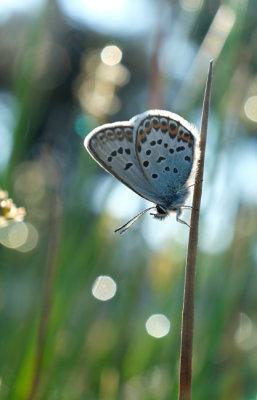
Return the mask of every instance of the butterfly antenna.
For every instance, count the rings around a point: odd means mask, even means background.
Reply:
[[[157,207],[151,207],[144,210],[130,220],[128,222],[117,229],[116,228],[115,233],[118,232],[121,234],[127,231],[132,225],[135,222],[144,214],[149,211],[156,208]]]

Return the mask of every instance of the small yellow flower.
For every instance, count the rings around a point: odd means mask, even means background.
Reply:
[[[9,222],[13,221],[14,222],[19,222],[23,221],[24,217],[26,214],[25,208],[21,207],[17,208],[12,199],[8,197],[8,192],[4,191],[5,190],[0,189],[0,228],[3,227],[7,226]]]

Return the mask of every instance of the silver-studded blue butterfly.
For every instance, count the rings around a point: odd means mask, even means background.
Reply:
[[[192,208],[184,205],[190,191],[189,184],[194,167],[199,155],[198,146],[198,132],[190,123],[178,115],[164,110],[149,110],[132,118],[128,121],[106,124],[96,128],[85,138],[84,144],[89,153],[104,169],[142,197],[156,204],[156,206],[148,208],[140,213],[114,232],[124,233],[139,217],[149,210],[156,209],[151,215],[162,220],[172,212],[176,212],[176,221],[189,225],[179,218],[183,208]]]

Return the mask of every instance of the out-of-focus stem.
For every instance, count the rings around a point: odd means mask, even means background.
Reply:
[[[52,307],[53,292],[57,265],[56,258],[57,260],[57,252],[60,234],[60,217],[58,209],[59,209],[59,197],[57,191],[53,194],[52,205],[52,212],[50,217],[52,222],[50,230],[52,234],[49,241],[49,250],[47,259],[45,283],[43,295],[43,301],[41,314],[39,323],[38,334],[36,345],[34,365],[32,373],[31,386],[26,400],[35,400],[40,381],[42,362],[45,349],[45,343],[49,325],[49,321]]]

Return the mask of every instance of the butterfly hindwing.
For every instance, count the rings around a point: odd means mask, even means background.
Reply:
[[[135,123],[136,127],[136,152],[143,172],[150,184],[159,195],[160,201],[164,198],[178,192],[186,185],[191,173],[195,158],[195,150],[197,138],[196,130],[186,121],[177,115],[166,111],[153,110],[136,117]]]

